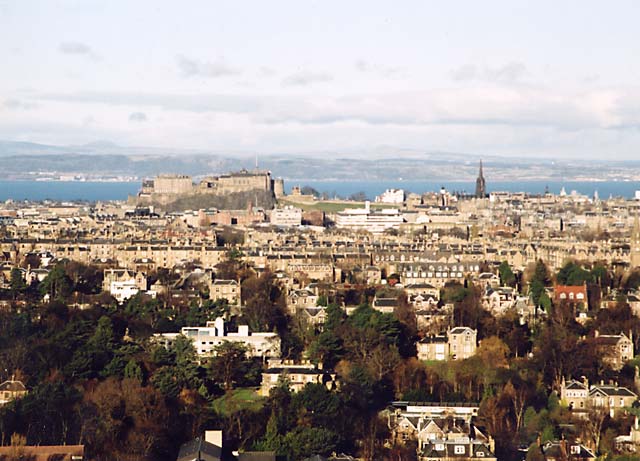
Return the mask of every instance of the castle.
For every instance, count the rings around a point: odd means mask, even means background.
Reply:
[[[276,198],[284,196],[284,180],[279,178],[277,179],[271,178],[271,171],[243,169],[239,171],[217,176],[206,177],[199,184],[194,184],[191,176],[174,174],[159,175],[155,179],[143,181],[141,189],[137,196],[137,204],[143,204],[152,203],[165,204],[173,201],[180,196],[197,195],[210,195],[225,196],[230,194],[257,191],[269,193]]]

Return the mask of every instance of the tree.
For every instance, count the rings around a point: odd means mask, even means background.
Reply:
[[[599,451],[600,441],[605,420],[608,418],[608,414],[607,409],[603,406],[598,406],[590,404],[587,404],[587,417],[582,422],[583,424],[582,429],[586,437],[584,437],[592,442],[594,450]]]
[[[49,294],[51,300],[59,300],[63,301],[71,295],[72,291],[72,282],[67,275],[63,264],[58,262],[54,267],[40,284],[40,290],[42,294]]]
[[[15,267],[10,271],[10,290],[12,294],[13,300],[28,287],[27,286],[22,276],[22,272],[19,268]]]
[[[569,260],[559,271],[556,277],[557,282],[561,285],[576,286],[582,285],[592,280],[592,274],[588,271],[584,269],[574,262]]]
[[[134,379],[142,383],[143,377],[143,373],[141,368],[139,364],[134,360],[130,360],[124,369],[124,377],[128,379]]]
[[[507,359],[509,351],[508,347],[501,339],[496,336],[492,336],[482,340],[477,350],[476,355],[479,356],[484,363],[486,367],[490,368],[503,367],[507,367]]]
[[[304,185],[300,190],[301,194],[306,195],[311,195],[315,197],[320,197],[321,195],[319,191],[312,187],[307,185]]]
[[[516,278],[510,266],[507,261],[503,261],[500,265],[498,269],[500,276],[501,284],[505,286],[515,286]]]
[[[349,200],[361,202],[366,201],[367,199],[366,193],[364,191],[360,191],[350,195],[348,198]]]
[[[211,361],[210,370],[215,380],[221,381],[224,385],[225,390],[231,390],[234,384],[243,376],[246,369],[246,356],[248,349],[243,343],[231,341],[226,341],[214,347],[214,357]]]

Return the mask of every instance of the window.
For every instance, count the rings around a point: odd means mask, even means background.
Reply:
[[[444,444],[443,444],[439,443],[441,444],[436,444],[435,446],[435,450],[438,451],[444,451]]]
[[[578,445],[575,445],[571,446],[571,454],[575,454],[579,455],[580,453],[580,446]]]
[[[465,452],[465,447],[462,445],[455,445],[454,449],[454,453],[457,454],[464,454]]]

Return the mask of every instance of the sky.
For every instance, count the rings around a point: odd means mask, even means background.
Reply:
[[[640,1],[490,1],[352,1],[260,0],[253,1],[71,0],[0,0],[0,139],[63,145],[74,145],[106,140],[120,145],[196,149],[214,152],[312,155],[401,151],[469,153],[479,155],[574,158],[639,159],[640,151]]]

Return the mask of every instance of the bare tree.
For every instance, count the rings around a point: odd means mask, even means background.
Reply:
[[[588,440],[592,442],[591,446],[594,450],[598,450],[601,438],[603,425],[608,415],[608,411],[606,407],[592,404],[593,403],[588,403],[586,408],[587,412],[587,416],[582,423],[582,429],[585,440]]]

